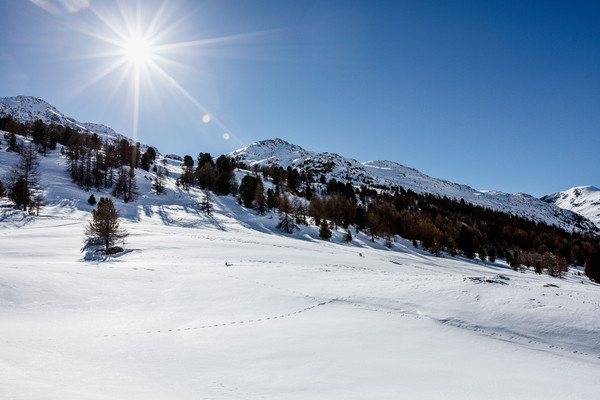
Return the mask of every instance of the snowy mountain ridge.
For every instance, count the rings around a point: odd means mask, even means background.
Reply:
[[[61,125],[79,131],[98,134],[98,136],[106,138],[111,138],[119,140],[124,138],[130,141],[130,139],[116,132],[111,128],[102,124],[90,122],[80,122],[63,114],[53,106],[41,99],[31,96],[18,96],[14,97],[0,97],[0,117],[12,117],[16,122],[23,123],[33,122],[39,119],[47,125]]]
[[[598,226],[600,227],[600,189],[593,186],[578,186],[565,191],[555,193],[542,197],[543,200],[549,203],[554,204],[564,209],[570,210],[579,214],[587,218]]]
[[[250,165],[291,167],[311,173],[317,178],[323,174],[327,180],[332,178],[359,186],[396,189],[400,187],[419,193],[428,193],[452,198],[495,210],[508,213],[570,230],[576,229],[597,232],[598,227],[575,212],[523,193],[511,194],[490,190],[476,190],[469,186],[431,177],[417,170],[392,161],[381,160],[362,162],[333,153],[308,151],[299,146],[289,143],[282,139],[271,139],[257,142],[228,154],[230,156]]]
[[[597,232],[600,225],[600,206],[591,201],[589,210],[585,210],[584,217],[591,216],[593,223],[580,216],[581,208],[572,208],[564,202],[554,203],[524,194],[509,194],[496,191],[477,190],[468,186],[430,177],[417,170],[392,161],[381,160],[362,162],[333,153],[309,151],[281,139],[277,138],[257,142],[227,154],[251,165],[277,165],[286,168],[291,167],[310,172],[316,177],[323,175],[328,179],[334,178],[339,181],[376,188],[390,188],[395,189],[401,187],[420,193],[430,193],[456,199],[460,199],[473,204],[561,227],[567,230],[583,230]],[[30,96],[0,97],[0,117],[10,116],[16,121],[22,123],[32,122],[39,119],[46,124],[67,126],[79,131],[95,133],[104,139],[131,140],[105,125],[87,122],[83,123],[65,115],[44,100]],[[176,159],[174,154],[169,158]]]

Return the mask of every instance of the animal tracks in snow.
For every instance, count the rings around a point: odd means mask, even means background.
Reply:
[[[286,318],[292,317],[296,315],[310,311],[318,307],[324,306],[340,299],[331,299],[308,307],[290,312],[277,315],[259,318],[238,320],[212,324],[207,324],[190,327],[153,330],[148,330],[141,332],[135,332],[133,333],[127,332],[108,334],[101,335],[104,338],[109,338],[113,337],[146,334],[155,334],[190,331],[216,328],[244,324],[251,324]]]

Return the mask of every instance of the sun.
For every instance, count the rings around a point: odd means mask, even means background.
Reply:
[[[206,124],[213,124],[223,132],[223,139],[227,140],[232,139],[242,143],[223,122],[201,104],[188,89],[181,85],[169,71],[172,67],[182,70],[194,70],[193,66],[177,61],[178,56],[187,56],[198,53],[199,48],[227,43],[242,42],[274,33],[270,31],[254,32],[182,41],[173,40],[182,19],[178,17],[172,0],[157,0],[158,2],[142,2],[142,0],[132,0],[125,2],[118,2],[119,6],[115,8],[99,2],[95,5],[89,4],[87,9],[95,18],[92,24],[76,27],[80,32],[96,40],[96,49],[86,58],[106,60],[87,82],[79,86],[78,90],[82,90],[106,78],[116,76],[115,89],[127,84],[130,89],[127,99],[131,102],[132,128],[133,139],[137,140],[139,127],[140,105],[149,94],[156,94],[157,87],[172,91],[190,101],[202,113],[201,121]]]
[[[154,61],[156,55],[155,50],[152,45],[151,41],[143,37],[136,36],[125,39],[121,45],[122,51],[122,55],[127,63],[131,64],[138,67],[150,65],[149,64]]]

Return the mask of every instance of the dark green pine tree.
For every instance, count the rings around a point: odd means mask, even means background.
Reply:
[[[17,209],[21,209],[26,210],[27,206],[30,202],[31,198],[31,193],[24,177],[19,177],[13,186],[8,194],[9,199],[15,203]]]
[[[248,208],[252,207],[256,192],[257,184],[257,178],[251,175],[247,175],[243,177],[243,178],[239,188],[240,199],[244,206]]]
[[[322,220],[321,223],[320,227],[319,236],[324,240],[329,241],[332,235],[332,233],[326,220]]]
[[[105,246],[105,253],[109,255],[110,247],[115,241],[125,238],[128,235],[126,231],[121,228],[118,221],[119,217],[118,213],[111,199],[102,197],[98,203],[97,210],[92,210],[92,221],[87,228],[86,226],[85,234],[89,243],[97,239],[101,239]]]
[[[459,237],[459,248],[467,258],[472,259],[474,258],[474,251],[473,235],[470,229],[466,225],[462,225]]]
[[[17,150],[17,146],[16,135],[13,133],[11,133],[9,141],[9,146],[7,149],[7,151],[15,151]]]

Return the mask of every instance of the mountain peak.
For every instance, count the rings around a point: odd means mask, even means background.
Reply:
[[[564,191],[555,193],[542,197],[543,200],[549,203],[554,204],[564,209],[575,212],[587,218],[600,227],[600,189],[594,186],[578,186]]]
[[[65,115],[59,111],[53,106],[46,101],[33,96],[28,96],[21,95],[13,97],[0,97],[0,117],[11,116],[16,122],[25,123],[40,120],[47,125],[60,125],[80,131],[95,133],[101,136],[117,139],[125,138],[125,136],[119,134],[111,128],[101,124],[88,122],[83,123]]]
[[[268,139],[259,141],[252,144],[246,147],[246,149],[256,148],[260,148],[276,150],[284,150],[296,152],[307,152],[302,147],[298,146],[280,138],[275,138],[273,139]]]
[[[280,138],[261,140],[241,149],[235,151],[229,154],[229,156],[238,158],[251,165],[257,164],[264,165],[278,165],[284,167],[293,165],[295,160],[307,157],[311,153],[299,146],[290,143]]]

